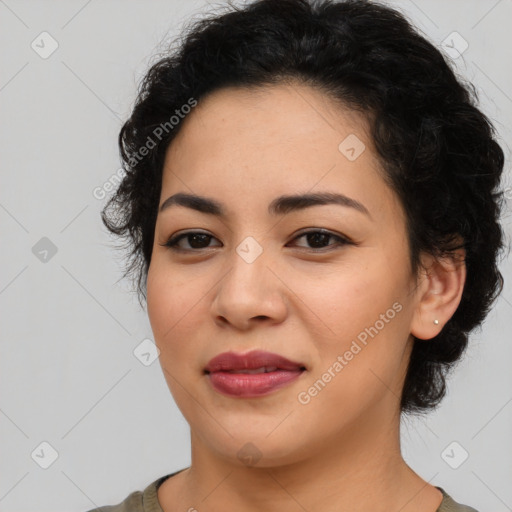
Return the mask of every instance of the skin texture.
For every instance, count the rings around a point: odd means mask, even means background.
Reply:
[[[386,185],[363,116],[335,104],[320,91],[294,82],[255,89],[225,88],[202,100],[186,118],[166,154],[160,204],[177,191],[214,198],[225,206],[227,218],[220,218],[180,206],[171,206],[158,215],[147,289],[149,316],[167,385],[191,429],[192,467],[163,483],[157,494],[164,512],[194,508],[207,511],[236,510],[241,511],[366,511],[435,512],[443,495],[409,468],[400,454],[399,400],[414,336],[426,341],[437,334],[459,305],[466,269],[448,258],[439,261],[424,255],[424,269],[416,276],[411,272],[404,214],[395,193]],[[303,363],[307,369],[298,380],[264,397],[243,399],[224,396],[213,389],[203,369],[211,358],[227,350],[243,353],[254,349],[267,350]],[[268,204],[278,196],[310,192],[337,192],[361,202],[370,215],[345,205],[320,205],[274,217],[267,212]],[[363,330],[374,325],[395,304],[401,307],[350,361],[305,405],[297,400],[348,350]],[[355,134],[367,147],[357,159],[351,162],[337,147],[349,134]],[[195,247],[189,237],[180,240],[181,253],[164,246],[171,235],[188,230],[213,236]],[[356,244],[338,244],[336,238],[325,238],[315,245],[298,231],[305,228],[322,229],[347,237]],[[263,252],[250,264],[235,251],[248,235],[256,239]],[[249,467],[237,455],[250,442],[261,458]]]

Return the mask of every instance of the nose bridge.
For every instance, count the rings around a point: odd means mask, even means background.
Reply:
[[[244,295],[251,296],[261,293],[266,293],[264,289],[268,283],[267,276],[267,271],[269,249],[263,247],[263,241],[258,241],[254,236],[247,236],[235,247],[232,255],[230,255],[231,272],[229,272],[229,287],[233,289],[237,294],[243,293]]]

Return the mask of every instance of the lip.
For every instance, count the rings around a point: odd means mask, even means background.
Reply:
[[[205,368],[205,371],[210,373],[218,371],[242,370],[249,369],[255,369],[263,367],[276,367],[283,370],[294,370],[306,367],[303,363],[292,361],[280,355],[270,352],[254,350],[243,354],[232,352],[228,352],[222,353],[211,359]]]
[[[246,398],[263,396],[271,393],[289,384],[298,378],[306,369],[303,363],[292,361],[278,354],[256,350],[243,354],[228,352],[222,353],[210,360],[204,370],[212,387],[217,391],[226,395]],[[257,374],[237,373],[237,370],[254,370],[263,367],[271,368],[272,371]]]

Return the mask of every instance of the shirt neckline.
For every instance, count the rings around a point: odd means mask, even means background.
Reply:
[[[169,478],[189,468],[185,468],[160,477],[147,486],[143,493],[142,500],[143,508],[143,512],[164,512],[158,500],[158,496],[157,492],[159,487]],[[452,499],[442,487],[434,486],[443,494],[443,498],[436,512],[441,512],[448,506],[454,503]]]

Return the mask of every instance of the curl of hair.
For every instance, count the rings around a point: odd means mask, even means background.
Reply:
[[[436,337],[427,341],[415,339],[400,404],[402,412],[420,412],[436,407],[446,393],[446,375],[466,349],[469,332],[482,323],[503,285],[497,262],[503,243],[503,235],[499,222],[503,193],[499,188],[505,158],[491,122],[477,107],[477,94],[474,87],[459,80],[439,50],[417,33],[403,15],[387,6],[362,0],[257,0],[243,7],[229,5],[227,12],[214,14],[189,25],[178,46],[152,65],[142,81],[132,113],[119,133],[119,149],[126,176],[102,212],[103,222],[110,231],[125,240],[130,252],[125,274],[135,276],[139,298],[146,297],[147,274],[151,258],[165,152],[182,125],[168,129],[159,141],[154,132],[192,98],[198,101],[222,87],[257,87],[274,84],[300,82],[317,88],[343,105],[365,114],[371,122],[371,135],[383,168],[385,178],[395,191],[406,213],[412,271],[418,271],[421,252],[437,256],[449,255],[459,248],[464,248],[467,276],[460,305],[452,317]],[[147,155],[140,159],[140,148],[153,144]]]

